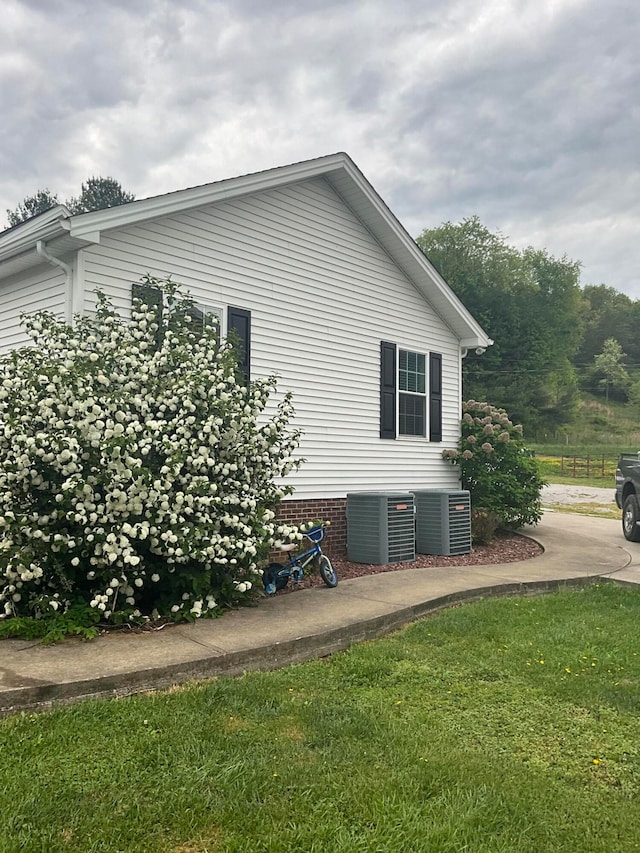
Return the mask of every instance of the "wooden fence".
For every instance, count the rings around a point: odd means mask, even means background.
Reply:
[[[606,478],[612,478],[615,473],[615,464],[605,458],[604,454],[600,457],[593,457],[589,455],[585,457],[569,456],[561,456],[561,472],[564,476],[577,478],[581,477]]]

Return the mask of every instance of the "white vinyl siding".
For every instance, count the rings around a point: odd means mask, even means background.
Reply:
[[[5,354],[14,349],[32,343],[20,324],[20,316],[22,312],[32,314],[44,309],[65,317],[65,303],[66,283],[63,271],[44,264],[28,274],[21,274],[8,278],[0,283],[0,354]]]
[[[300,454],[308,460],[289,480],[296,488],[295,497],[343,497],[348,491],[421,487],[456,487],[456,470],[441,459],[441,448],[455,445],[459,430],[461,391],[459,341],[325,181],[320,178],[103,234],[99,245],[84,250],[86,309],[92,310],[92,289],[101,287],[125,314],[130,309],[131,285],[146,273],[184,283],[197,302],[213,306],[234,306],[251,311],[251,374],[254,378],[274,372],[280,375],[279,389],[295,391],[296,425],[304,431]],[[433,447],[423,438],[403,437],[401,441],[387,442],[380,440],[380,340],[393,340],[403,350],[443,353],[443,443]]]

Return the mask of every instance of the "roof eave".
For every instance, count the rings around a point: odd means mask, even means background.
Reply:
[[[67,233],[68,229],[67,223],[70,216],[69,210],[62,204],[57,206],[0,234],[0,261],[17,255],[34,247],[37,240],[48,240]]]

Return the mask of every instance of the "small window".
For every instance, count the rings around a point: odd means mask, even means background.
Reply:
[[[407,351],[399,350],[398,368],[399,390],[399,434],[410,436],[426,436],[426,360],[424,354]]]

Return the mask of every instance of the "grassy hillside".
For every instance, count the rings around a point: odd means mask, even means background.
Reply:
[[[638,407],[614,401],[604,402],[602,398],[584,392],[573,421],[557,431],[528,435],[525,427],[525,436],[530,447],[550,455],[599,455],[603,453],[616,456],[621,452],[637,452],[640,448],[640,412]]]
[[[534,450],[541,464],[541,474],[549,483],[579,483],[613,488],[616,465],[620,452],[640,452],[640,413],[637,407],[613,401],[606,403],[595,395],[584,394],[573,422],[552,434],[534,435],[526,444]]]

